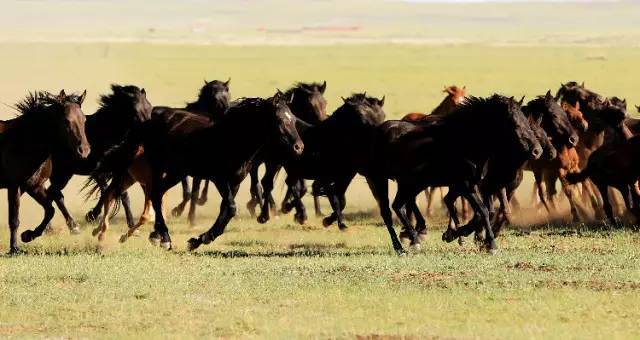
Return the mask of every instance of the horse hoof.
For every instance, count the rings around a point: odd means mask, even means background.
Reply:
[[[152,232],[151,232],[148,239],[152,245],[157,246],[159,245],[161,238],[158,232],[154,231]]]
[[[206,245],[211,243],[214,239],[209,233],[205,233],[200,236],[201,243]]]
[[[413,251],[419,251],[421,248],[421,244],[418,242],[411,244],[409,247],[410,250]]]
[[[198,248],[201,244],[201,242],[199,239],[195,238],[190,238],[192,239],[189,239],[187,243],[188,243],[187,247],[189,251],[193,251]]]
[[[409,232],[405,230],[404,230],[400,232],[399,237],[401,241],[404,241],[411,240],[412,237],[411,236]]]
[[[126,234],[122,234],[119,240],[120,243],[125,243],[128,239],[128,234],[124,233]]]
[[[257,222],[261,224],[265,224],[269,219],[267,216],[261,215],[259,217],[258,215]]]
[[[98,214],[94,213],[93,211],[89,211],[85,216],[85,220],[90,223],[92,223],[96,221],[98,217]]]
[[[100,232],[98,235],[98,240],[99,242],[103,242],[105,238],[105,234],[104,232]]]
[[[92,231],[92,236],[95,236],[93,237],[97,236],[100,232],[101,228],[99,227],[95,228]]]
[[[286,214],[287,214],[294,208],[288,203],[284,203],[281,208],[281,213]]]
[[[333,221],[332,220],[330,217],[325,217],[324,219],[323,217],[322,223],[325,228],[329,227],[331,226]]]
[[[323,218],[324,216],[325,215],[321,212],[316,212],[315,214],[316,218]]]
[[[488,253],[492,255],[497,253],[498,249],[497,245],[494,239],[491,240],[485,243],[485,247]]]
[[[346,224],[342,223],[338,225],[340,231],[344,231],[343,232],[348,230],[348,226]]]
[[[73,235],[77,235],[81,233],[81,231],[77,226],[73,228],[70,228],[70,234]]]
[[[27,230],[22,233],[21,234],[21,238],[22,242],[26,243],[30,242],[35,238],[34,233],[32,230]]]
[[[465,237],[462,237],[462,236],[458,238],[458,242],[459,246],[464,246],[465,242]]]
[[[293,217],[295,218],[294,219],[297,223],[301,225],[305,225],[307,223],[307,219],[306,216],[304,216],[297,215]]]
[[[442,240],[448,243],[449,243],[455,240],[455,236],[453,231],[448,229],[442,235]]]
[[[180,207],[176,207],[171,210],[172,217],[180,217],[182,215],[183,211],[183,209],[178,208]]]
[[[166,250],[170,250],[172,249],[171,242],[160,242],[160,247]]]
[[[207,197],[200,197],[196,202],[197,205],[201,206],[205,205],[207,201]]]
[[[397,255],[397,256],[402,257],[406,256],[407,254],[407,253],[404,249],[400,248],[396,249],[395,250],[395,251]]]
[[[20,255],[22,253],[19,247],[15,246],[11,246],[8,253],[9,256],[13,256]]]

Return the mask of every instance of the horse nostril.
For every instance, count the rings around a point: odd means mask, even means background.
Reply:
[[[532,155],[537,159],[542,155],[542,148],[540,146],[536,146],[532,151]]]
[[[578,140],[577,136],[570,136],[569,138],[569,142],[572,146],[576,146],[578,141]]]
[[[299,143],[295,143],[293,147],[295,152],[297,153],[301,153],[303,149],[303,146]]]

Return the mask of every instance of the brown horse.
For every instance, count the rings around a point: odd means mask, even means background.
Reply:
[[[29,242],[42,235],[54,214],[52,201],[43,185],[52,172],[51,158],[57,155],[72,155],[79,158],[86,158],[91,150],[84,131],[85,117],[80,107],[85,98],[86,91],[81,95],[66,95],[63,89],[58,96],[45,92],[30,93],[25,100],[15,106],[21,115],[2,124],[4,132],[0,136],[0,188],[8,188],[10,241],[10,253],[18,252],[17,232],[19,225],[19,208],[21,195],[25,192],[35,199],[43,208],[45,213],[42,222],[33,230],[27,230],[21,234],[22,242]]]
[[[590,178],[598,188],[603,198],[604,209],[608,218],[612,224],[616,222],[611,204],[609,202],[608,187],[613,187],[617,189],[622,193],[627,209],[633,212],[636,218],[640,218],[640,196],[636,189],[636,184],[640,177],[640,137],[635,136],[611,147],[598,149],[594,152],[589,159],[587,167],[581,172],[568,176],[567,180],[572,183],[577,183]]]
[[[466,95],[466,86],[460,87],[453,85],[451,86],[445,86],[443,92],[447,94],[440,104],[428,115],[423,113],[409,113],[402,118],[403,121],[414,122],[424,121],[447,115],[453,111],[457,107],[464,102]],[[424,191],[426,202],[426,213],[427,217],[431,217],[433,213],[433,205],[435,190],[437,188],[428,188]],[[470,210],[468,204],[464,199],[461,199],[462,205],[462,211],[463,219],[467,220]],[[441,201],[444,198],[442,188],[438,188],[441,196]]]

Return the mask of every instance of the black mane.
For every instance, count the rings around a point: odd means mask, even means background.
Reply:
[[[59,96],[52,94],[46,91],[35,91],[30,93],[23,100],[15,105],[15,108],[20,116],[30,116],[41,113],[49,108],[62,105],[59,99]],[[74,93],[66,96],[65,103],[72,102],[79,102],[81,96]]]

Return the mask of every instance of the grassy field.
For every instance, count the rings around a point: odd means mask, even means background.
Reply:
[[[219,202],[216,192],[201,212],[198,228],[191,229],[180,220],[170,220],[176,251],[169,253],[151,247],[145,239],[149,228],[123,246],[116,242],[124,224],[118,218],[105,244],[90,237],[89,225],[79,237],[68,236],[58,215],[53,224],[58,232],[24,246],[25,256],[0,257],[0,337],[138,337],[149,338],[164,337],[377,338],[388,337],[445,338],[639,338],[637,321],[640,316],[640,235],[632,229],[589,231],[579,225],[555,225],[542,228],[518,228],[499,240],[500,251],[495,257],[478,252],[472,244],[461,247],[439,241],[444,219],[437,219],[422,250],[401,259],[393,255],[385,229],[378,227],[379,218],[369,213],[374,204],[361,179],[348,192],[349,233],[323,229],[315,218],[304,228],[293,224],[290,215],[262,226],[249,219],[244,208],[220,239],[192,254],[184,252],[187,238],[198,234],[213,221]],[[428,111],[440,101],[443,84],[466,85],[470,94],[485,95],[495,92],[531,98],[568,80],[585,80],[588,86],[604,94],[627,97],[631,105],[640,103],[636,80],[640,79],[640,47],[533,47],[468,45],[450,46],[380,44],[323,46],[211,46],[87,43],[1,43],[0,48],[0,102],[11,106],[30,89],[89,89],[85,113],[93,113],[97,96],[108,91],[109,83],[132,83],[146,87],[153,105],[180,105],[194,97],[203,79],[232,79],[232,96],[266,96],[297,81],[328,80],[327,96],[330,111],[340,105],[340,97],[363,89],[376,96],[387,95],[385,111],[391,119],[410,111]],[[79,220],[89,206],[78,191],[83,179],[75,178],[65,192],[71,208]],[[41,212],[25,197],[21,217],[23,230],[40,220]],[[0,253],[7,252],[6,199],[0,200]],[[526,204],[531,185],[525,182],[520,194]],[[140,192],[133,191],[134,210],[140,211]],[[247,198],[246,186],[237,198],[242,209]],[[14,114],[9,107],[1,110],[5,119]],[[171,205],[178,199],[174,190],[169,199]],[[279,185],[275,194],[283,195]]]

